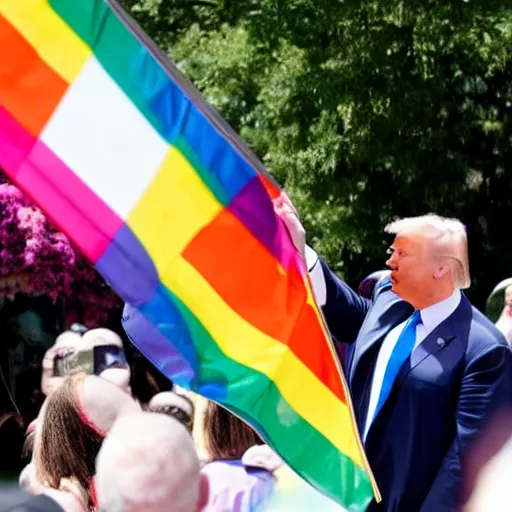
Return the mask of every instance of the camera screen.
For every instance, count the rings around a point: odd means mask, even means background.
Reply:
[[[78,351],[62,357],[55,358],[54,363],[54,376],[63,376],[70,375],[81,372],[88,374],[94,374],[94,354],[92,350],[88,350],[84,351]]]
[[[54,376],[63,376],[70,375],[81,372],[98,375],[103,371],[109,368],[127,368],[128,364],[126,358],[123,348],[116,345],[103,345],[96,346],[91,349],[77,351],[62,357],[55,358],[54,363]]]
[[[128,364],[126,358],[123,348],[116,345],[102,345],[94,347],[94,370],[96,375],[98,375],[103,371],[110,368],[127,368]]]

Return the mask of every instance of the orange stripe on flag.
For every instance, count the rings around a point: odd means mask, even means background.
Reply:
[[[339,398],[345,402],[345,396],[333,356],[312,305],[308,303],[304,281],[297,268],[291,266],[287,273],[274,257],[247,229],[229,210],[223,210],[212,223],[203,229],[192,241],[183,253],[183,257],[204,277],[223,300],[237,313],[256,328],[280,342],[288,345],[293,352],[310,370],[319,379]],[[248,273],[246,265],[239,265],[241,261],[249,263],[253,271]],[[285,304],[286,315],[278,315],[282,304]]]
[[[69,85],[41,60],[36,52],[24,38],[7,22],[5,18],[0,16],[0,102],[19,123],[25,129],[36,138],[48,121]]]
[[[281,192],[279,188],[272,182],[270,178],[268,178],[262,174],[259,174],[258,176],[261,182],[265,188],[271,199],[275,199],[279,196]]]

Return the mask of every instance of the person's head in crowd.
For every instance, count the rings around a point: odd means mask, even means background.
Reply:
[[[79,324],[73,324],[70,329],[60,334],[56,339],[55,343],[45,354],[42,364],[42,370],[41,389],[47,397],[60,386],[66,376],[75,373],[83,372],[97,375],[112,382],[125,391],[130,392],[130,368],[127,362],[121,338],[114,332],[108,329],[100,328],[90,330]]]
[[[95,469],[95,459],[106,435],[117,417],[140,411],[140,407],[132,397],[110,382],[92,375],[79,374],[66,378],[60,387],[48,397],[41,410],[36,431],[33,462],[37,481],[51,488],[59,489],[62,479],[74,479],[86,491],[88,501],[91,500],[90,485]]]
[[[510,345],[512,345],[512,285],[510,285],[505,288],[504,301],[504,305],[501,314],[496,323],[496,326],[500,332],[504,335]]]
[[[178,421],[166,415],[144,412],[119,418],[115,423],[100,450],[96,463],[95,485],[100,512],[196,512],[202,509],[208,498],[208,481],[200,476],[200,466],[193,441],[185,427]]]
[[[467,237],[465,227],[460,221],[431,214],[425,216],[401,219],[387,225],[385,231],[396,236],[389,250],[390,256],[386,264],[391,270],[390,278],[392,283],[392,290],[403,299],[419,310],[450,296],[455,290],[469,288],[470,282]]]
[[[241,459],[246,451],[254,445],[264,444],[261,439],[252,428],[224,408],[213,402],[208,402],[204,416],[204,426],[205,448],[209,460],[237,460]]]
[[[244,504],[251,504],[251,510],[266,510],[262,506],[274,492],[276,481],[273,473],[284,464],[280,457],[261,441],[257,434],[247,425],[242,421],[222,407],[212,402],[208,402],[204,413],[203,448],[206,455],[204,464],[201,470],[202,475],[208,478],[209,488],[209,499],[202,512],[216,512],[220,510],[236,510]]]
[[[148,411],[164,414],[174,417],[179,421],[192,433],[194,418],[194,406],[192,402],[188,397],[169,391],[156,394],[150,401],[148,405]]]
[[[505,309],[510,313],[512,313],[512,285],[509,285],[505,290],[505,294],[504,305]]]

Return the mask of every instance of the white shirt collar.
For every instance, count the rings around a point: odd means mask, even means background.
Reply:
[[[460,304],[462,296],[459,289],[455,289],[453,293],[448,297],[419,311],[420,312],[421,320],[426,332],[431,332],[454,312]]]

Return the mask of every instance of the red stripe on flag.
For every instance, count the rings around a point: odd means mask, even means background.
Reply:
[[[97,262],[123,223],[121,219],[66,166],[46,145],[23,129],[4,109],[0,106],[0,165],[5,171],[24,191],[29,197],[37,197],[37,203],[60,229],[76,240],[82,251],[92,262]]]
[[[261,174],[257,174],[260,181],[263,185],[267,192],[269,196],[272,200],[278,198],[281,192],[279,188],[271,181],[271,179]]]
[[[290,266],[287,272],[282,268],[274,257],[247,229],[229,210],[223,210],[212,223],[200,232],[184,251],[183,257],[197,269],[230,307],[248,322],[271,337],[287,345],[302,362],[341,400],[346,401],[336,364],[314,310],[306,301],[307,296],[302,276],[296,266]]]
[[[7,109],[16,120],[32,135],[38,136],[52,114],[67,89],[68,84],[40,59],[33,47],[7,21],[4,17],[0,16],[0,105]]]

